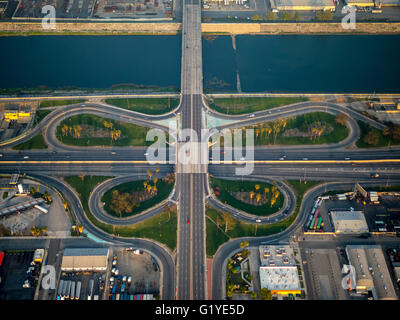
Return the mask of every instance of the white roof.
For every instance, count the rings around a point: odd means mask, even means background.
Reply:
[[[260,276],[261,288],[267,288],[270,290],[275,290],[279,291],[286,290],[301,290],[298,274],[297,266],[289,266],[285,267],[279,266],[280,267],[266,266],[261,266],[259,269]]]
[[[333,223],[335,230],[335,232],[340,233],[357,233],[357,232],[361,233],[369,231],[367,223],[364,215],[362,211],[331,211],[331,215]]]

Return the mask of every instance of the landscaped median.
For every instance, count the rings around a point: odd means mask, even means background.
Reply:
[[[209,106],[212,109],[220,113],[225,114],[237,115],[246,114],[254,112],[266,110],[281,106],[307,101],[309,98],[299,97],[232,97],[230,98],[214,98],[210,101]]]
[[[164,211],[142,222],[133,225],[121,226],[116,226],[100,222],[93,216],[89,209],[88,202],[91,193],[95,186],[112,177],[96,176],[88,176],[82,175],[80,176],[73,176],[65,177],[64,180],[75,189],[79,196],[85,213],[88,218],[94,225],[107,233],[123,237],[131,237],[151,239],[164,244],[169,247],[172,251],[176,248],[177,236],[177,212],[176,207],[166,207]]]
[[[146,135],[149,129],[138,125],[112,120],[89,114],[82,114],[63,119],[57,128],[56,136],[59,141],[66,145],[79,146],[144,146],[152,144],[154,142],[146,141]]]
[[[385,129],[382,131],[367,124],[361,121],[357,121],[361,131],[360,138],[356,143],[356,147],[363,148],[386,147],[392,145],[400,145],[400,125],[390,123],[387,129]]]
[[[77,104],[85,102],[87,100],[81,99],[72,99],[68,100],[44,100],[40,102],[39,108],[42,109],[40,108],[54,107],[68,105]]]
[[[46,144],[42,133],[39,133],[36,135],[31,139],[27,141],[12,147],[12,149],[17,150],[21,150],[40,149],[47,149],[48,147]]]
[[[270,122],[265,122],[243,128],[242,137],[246,137],[246,129],[254,129],[254,145],[304,145],[317,144],[338,143],[346,139],[349,133],[346,123],[337,122],[338,117],[324,112],[314,112],[297,116],[287,118],[283,118]]]
[[[172,192],[175,182],[174,174],[169,174],[163,178],[153,177],[151,172],[148,180],[140,180],[127,182],[114,187],[105,192],[101,199],[104,204],[104,210],[110,215],[122,218],[129,217],[140,213],[164,201]]]
[[[256,237],[273,235],[282,231],[289,227],[295,220],[298,214],[304,194],[310,189],[315,186],[322,183],[318,181],[301,182],[296,180],[287,181],[288,185],[292,187],[296,194],[296,207],[294,213],[285,219],[275,223],[270,224],[246,223],[234,218],[231,214],[214,208],[208,204],[206,206],[206,250],[207,256],[213,256],[220,246],[224,243],[233,238],[248,237]]]
[[[215,196],[223,203],[230,205],[232,207],[245,212],[259,216],[267,216],[276,213],[282,208],[284,201],[284,197],[277,185],[271,184],[264,182],[229,180],[218,179],[214,177],[210,176],[210,184]]]
[[[179,104],[179,98],[165,97],[167,98],[121,98],[107,99],[104,101],[108,104],[116,106],[121,108],[126,109],[145,114],[154,115],[159,115],[167,113],[175,109]]]

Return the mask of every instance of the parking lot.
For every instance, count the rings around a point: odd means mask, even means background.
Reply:
[[[160,278],[160,272],[158,264],[149,253],[131,248],[130,250],[124,249],[114,250],[113,257],[116,257],[116,263],[110,263],[110,269],[114,268],[118,269],[117,274],[115,272],[110,274],[110,280],[109,293],[109,299],[113,299],[113,294],[124,293],[129,295],[142,294],[151,294],[155,297],[159,294]],[[128,277],[132,277],[130,283],[128,283]]]
[[[0,268],[0,275],[1,279],[0,288],[0,300],[33,300],[38,276],[40,272],[40,263],[31,273],[31,277],[26,273],[31,266],[34,254],[34,251],[22,251],[8,252],[6,251],[2,265]],[[31,284],[31,288],[24,288],[23,285],[28,278]]]
[[[340,249],[335,250],[331,249],[319,249],[301,248],[301,255],[303,259],[303,268],[305,271],[305,277],[307,288],[308,299],[313,300],[343,300],[351,298],[341,286],[341,264],[344,262],[340,260],[343,258],[340,253]]]

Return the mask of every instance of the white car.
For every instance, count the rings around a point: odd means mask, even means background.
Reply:
[[[307,161],[309,159],[307,158],[303,158],[304,161]]]
[[[148,156],[150,154],[148,153],[144,153],[144,156]]]
[[[29,156],[25,156],[22,158],[27,159],[29,158]]]
[[[252,118],[256,115],[252,114],[248,116],[250,117],[248,118]]]
[[[261,222],[261,219],[257,219],[256,222],[259,223]]]

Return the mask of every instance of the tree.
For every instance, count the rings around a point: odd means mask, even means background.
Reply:
[[[252,299],[256,299],[257,297],[257,293],[254,291],[250,293],[251,300]]]
[[[400,125],[395,125],[397,124],[393,125],[391,132],[391,135],[394,140],[400,140]]]
[[[272,296],[271,291],[266,288],[262,288],[260,292],[260,298],[263,300],[272,300]]]
[[[338,113],[335,118],[335,122],[343,126],[345,126],[348,120],[348,116],[346,114],[342,113]]]
[[[267,15],[267,20],[277,20],[278,18],[278,17],[277,13],[273,12],[269,12]]]
[[[224,219],[225,227],[225,233],[232,228],[234,224],[234,220],[230,213],[226,213],[228,212],[223,212],[222,215],[223,221]]]
[[[368,132],[364,138],[364,142],[370,145],[376,146],[379,142],[379,134],[375,131],[372,130]]]
[[[243,249],[249,246],[249,242],[247,240],[240,243],[240,248]]]

